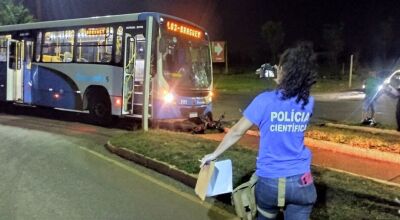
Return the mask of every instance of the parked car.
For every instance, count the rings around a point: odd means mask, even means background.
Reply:
[[[398,90],[400,90],[400,69],[399,69],[395,71],[390,75],[390,76],[385,79],[384,84],[388,84],[392,86],[394,88]]]

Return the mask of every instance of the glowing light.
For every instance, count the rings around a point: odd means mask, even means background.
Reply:
[[[164,101],[167,103],[171,103],[174,99],[174,95],[171,93],[166,93],[164,96]]]
[[[56,93],[52,96],[56,99],[59,99],[60,97],[61,96],[57,93]]]
[[[210,98],[211,97],[215,96],[214,95],[214,94],[211,90],[209,93]]]
[[[202,31],[201,31],[198,29],[176,22],[172,21],[167,21],[167,30],[184,35],[200,39],[202,36]]]
[[[102,35],[106,34],[106,28],[89,28],[86,30],[86,34],[89,35]]]
[[[117,106],[121,106],[121,99],[119,98],[117,99],[116,99],[115,103]]]

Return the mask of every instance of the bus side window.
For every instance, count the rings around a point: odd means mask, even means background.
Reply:
[[[64,31],[46,32],[45,35],[45,39],[43,47],[43,55],[42,62],[72,62],[72,58],[74,42],[74,30],[68,30]]]
[[[6,62],[7,60],[7,38],[4,36],[0,36],[0,62]]]
[[[116,63],[120,63],[122,59],[122,47],[123,31],[123,27],[121,26],[119,26],[117,30],[116,38],[115,49],[115,61]]]
[[[145,62],[145,54],[146,40],[142,34],[138,35],[136,35],[136,49],[135,54],[136,52],[135,65],[135,73],[136,73],[138,78],[142,78],[144,76]]]
[[[37,35],[36,42],[35,57],[35,61],[38,62],[39,62],[41,58],[41,54],[42,38],[42,32],[39,32]]]
[[[82,28],[78,31],[77,44],[77,49],[76,58],[77,62],[105,63],[111,62],[112,55],[113,33],[113,27],[99,27],[97,28]]]
[[[24,61],[26,65],[27,69],[31,69],[31,65],[33,54],[33,41],[26,41],[25,44],[24,51],[25,49],[24,56]]]
[[[13,41],[14,42],[10,42],[9,51],[9,69],[16,69],[17,67],[17,43]]]

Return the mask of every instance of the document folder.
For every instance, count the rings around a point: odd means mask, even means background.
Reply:
[[[218,161],[214,162],[213,160],[210,164],[203,166],[199,173],[195,189],[195,193],[199,196],[201,200],[205,200],[206,197],[208,197],[222,194],[232,192],[232,162],[228,159],[229,160]]]

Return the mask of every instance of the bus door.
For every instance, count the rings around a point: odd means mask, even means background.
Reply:
[[[12,40],[8,40],[7,49],[7,97],[6,101],[22,101],[22,89],[23,91],[22,82],[23,78],[22,74],[23,70],[23,66],[22,62],[23,56],[23,41],[19,41],[10,39]]]
[[[144,61],[145,47],[145,39],[143,34],[134,35],[132,34],[126,33],[125,38],[124,71],[123,104],[123,114],[131,114],[134,116],[141,117],[141,111],[143,100],[143,91],[144,69],[145,59]]]
[[[7,91],[6,85],[7,83],[7,56],[8,40],[4,37],[0,37],[0,101],[6,101]]]
[[[21,68],[23,72],[22,75],[23,79],[23,102],[26,103],[32,103],[32,87],[33,81],[32,83],[33,75],[32,71],[33,53],[34,41],[32,40],[26,39],[23,44],[24,46],[23,51],[23,59],[22,68]]]

